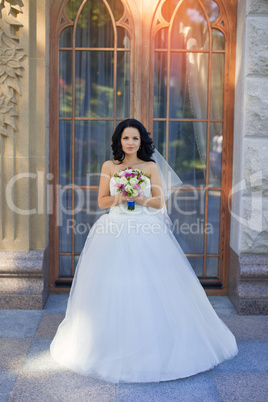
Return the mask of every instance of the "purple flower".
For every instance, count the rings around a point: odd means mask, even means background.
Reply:
[[[133,188],[140,190],[141,188],[139,184],[135,184],[134,186],[133,184]]]
[[[134,173],[125,173],[125,177],[127,178],[128,177],[135,177],[136,175],[136,173],[132,172]]]

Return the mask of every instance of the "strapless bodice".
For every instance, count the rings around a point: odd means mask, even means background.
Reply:
[[[127,208],[127,202],[123,202],[122,204],[117,205],[110,208],[110,212],[115,212],[123,214],[130,214],[135,215],[140,214],[145,211],[146,208],[148,211],[148,208],[141,205],[137,203],[135,203],[135,210],[130,212]],[[146,186],[144,190],[142,192],[144,197],[151,197],[151,183],[150,178],[146,177],[145,180]],[[110,195],[114,197],[117,193],[117,189],[115,186],[115,178],[113,175],[110,180]],[[138,170],[140,169],[135,169]]]

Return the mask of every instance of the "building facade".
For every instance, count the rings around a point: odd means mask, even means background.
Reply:
[[[101,163],[110,157],[110,138],[116,123],[131,116],[142,121],[152,134],[154,143],[183,181],[183,187],[168,208],[174,223],[174,232],[208,295],[229,295],[239,314],[267,314],[268,216],[267,190],[268,174],[267,154],[268,32],[268,3],[264,0],[138,0],[134,1],[56,0],[4,0],[0,6],[1,56],[0,70],[1,172],[0,308],[42,309],[49,292],[67,292],[88,231],[101,213],[96,204]]]

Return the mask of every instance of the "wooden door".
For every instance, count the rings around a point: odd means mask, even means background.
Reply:
[[[210,294],[227,294],[230,217],[228,206],[228,193],[231,187],[232,161],[236,11],[236,1],[206,0],[145,0],[141,1],[89,0],[65,0],[53,4],[51,10],[50,114],[51,118],[50,157],[50,170],[53,174],[52,186],[53,210],[50,216],[50,285],[53,290],[64,289],[70,286],[77,262],[89,230],[102,212],[97,207],[97,197],[100,168],[104,160],[111,158],[109,141],[116,124],[127,117],[134,117],[142,121],[152,133],[155,145],[185,183],[178,196],[168,207],[174,223],[173,232],[190,261],[201,282]]]

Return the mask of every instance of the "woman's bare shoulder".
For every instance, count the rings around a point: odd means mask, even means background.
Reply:
[[[148,168],[148,171],[152,172],[152,173],[158,170],[158,168],[156,163],[152,161],[148,161],[147,163],[146,161],[146,168]]]
[[[147,161],[149,162],[145,162],[147,163],[149,167],[154,168],[158,165],[153,161]]]
[[[156,163],[152,161],[146,161],[141,165],[140,169],[150,177],[154,174],[156,168],[157,169],[158,169]]]
[[[111,160],[108,160],[104,162],[102,166],[103,167],[101,168],[106,170],[111,168],[114,164],[115,163]]]

